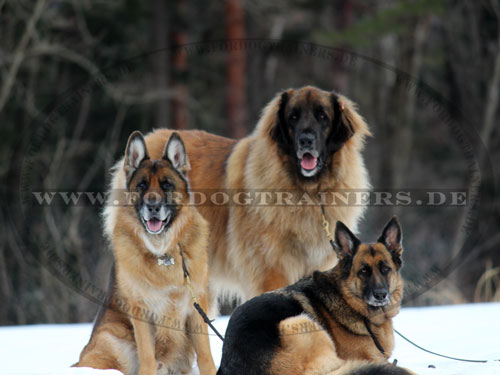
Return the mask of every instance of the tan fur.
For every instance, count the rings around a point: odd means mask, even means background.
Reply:
[[[363,357],[360,353],[365,352],[371,353],[372,342],[364,343],[355,342],[348,344],[356,346],[353,349],[358,352],[357,356],[352,354],[354,353],[338,355],[335,344],[324,330],[306,315],[301,315],[296,317],[286,319],[280,323],[281,342],[282,348],[273,359],[271,374],[276,375],[284,374],[291,375],[337,375],[348,374],[355,370],[366,366],[374,362],[384,363],[386,359],[381,359],[379,355],[374,355],[371,359],[359,360],[351,359]]]
[[[349,276],[343,280],[339,266],[327,272],[322,276],[335,281],[339,289],[340,294],[328,302],[324,301],[324,307],[311,305],[308,300],[299,293],[292,293],[295,299],[301,302],[308,314],[286,319],[281,322],[279,327],[281,344],[280,348],[274,356],[271,365],[271,374],[342,375],[371,363],[386,363],[394,348],[392,318],[398,313],[402,297],[403,285],[400,273],[393,272],[390,276],[390,304],[382,309],[370,309],[363,300],[357,273],[364,263],[375,267],[382,260],[390,265],[394,263],[382,243],[361,244],[354,258]],[[367,318],[374,334],[385,351],[385,357],[376,347],[364,324],[363,317]],[[323,317],[328,326],[321,326],[309,317]],[[375,255],[371,257],[371,248],[373,248]],[[276,293],[290,293],[285,290]]]
[[[213,375],[216,371],[210,350],[207,326],[192,305],[191,296],[185,281],[179,247],[182,246],[187,268],[190,273],[194,291],[203,309],[207,309],[208,264],[207,249],[209,230],[208,224],[193,206],[184,203],[170,227],[158,235],[149,235],[144,229],[133,206],[108,205],[106,214],[108,235],[111,241],[116,267],[116,284],[110,295],[110,303],[102,318],[98,319],[89,342],[82,352],[77,367],[110,368],[118,369],[125,374],[135,374],[139,369],[139,374],[191,374],[195,353],[201,374]],[[111,202],[122,197],[126,185],[124,172],[122,167],[115,169],[114,180],[116,189],[111,192]],[[176,264],[168,266],[157,265],[158,255],[168,254],[174,258]],[[181,178],[174,173],[170,176],[178,184],[182,184]],[[159,188],[152,184],[150,189]],[[157,154],[153,159],[159,159]]]
[[[228,241],[228,252],[231,268],[238,271],[234,275],[242,284],[247,283],[245,294],[246,298],[290,284],[317,269],[323,270],[331,268],[337,261],[321,225],[321,212],[319,206],[295,206],[285,207],[276,205],[262,206],[243,206],[231,205],[229,214]],[[363,146],[363,140],[369,132],[365,122],[357,115],[351,102],[342,97],[345,102],[345,115],[349,117],[355,130],[354,136],[335,154],[331,168],[319,181],[305,184],[291,180],[285,167],[287,159],[280,153],[270,135],[271,130],[275,126],[280,97],[276,97],[266,108],[253,134],[237,144],[228,162],[227,187],[231,189],[256,189],[286,191],[295,191],[299,196],[306,192],[313,196],[320,192],[328,192],[346,189],[365,189],[369,186],[367,174],[360,152]],[[364,210],[362,206],[326,206],[326,215],[332,229],[338,219],[356,230],[358,221]],[[300,92],[312,92],[322,97],[330,94],[307,86]]]
[[[281,322],[279,327],[282,348],[273,359],[271,367],[276,370],[271,374],[304,375],[321,375],[328,374],[333,370],[338,369],[344,362],[336,353],[335,347],[328,334],[324,331],[306,315],[299,316],[286,319]]]
[[[281,206],[229,205],[218,206],[207,204],[197,208],[210,224],[210,235],[209,258],[211,281],[218,291],[224,290],[234,292],[244,299],[290,284],[317,269],[325,270],[334,266],[336,260],[321,225],[320,206],[301,206],[285,207]],[[186,146],[191,163],[190,183],[193,190],[205,192],[262,189],[267,190],[291,190],[301,193],[333,192],[344,189],[369,189],[368,175],[361,155],[365,137],[370,134],[367,125],[357,112],[354,104],[344,96],[339,97],[346,104],[342,115],[348,119],[355,133],[334,156],[331,167],[318,181],[305,183],[293,180],[286,172],[287,158],[281,154],[269,133],[276,124],[279,101],[279,94],[266,107],[253,133],[238,142],[199,131],[188,131],[180,132]],[[339,219],[355,230],[364,210],[362,206],[328,206],[325,210],[331,229]],[[151,157],[158,158],[161,154],[165,143],[171,134],[171,130],[161,129],[147,135],[146,141]],[[313,87],[305,87],[297,90],[287,90],[297,94],[293,100],[299,100],[309,92],[317,101],[329,106],[330,93]],[[109,206],[106,212],[107,232],[112,233],[117,218]],[[122,187],[124,183],[122,175],[116,173],[111,184],[114,189]]]

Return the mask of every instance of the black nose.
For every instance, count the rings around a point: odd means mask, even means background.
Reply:
[[[373,295],[376,300],[378,301],[382,301],[386,299],[388,295],[388,294],[387,290],[383,289],[374,289],[373,291]]]
[[[160,211],[161,207],[161,205],[159,204],[148,204],[146,205],[149,212],[154,213],[158,213]]]
[[[312,148],[314,144],[315,140],[315,136],[313,134],[307,133],[302,133],[298,138],[298,142],[300,147],[303,148]]]

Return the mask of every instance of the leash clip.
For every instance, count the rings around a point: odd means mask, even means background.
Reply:
[[[335,253],[339,256],[339,248],[335,241],[333,236],[329,228],[329,223],[327,219],[326,218],[325,211],[323,206],[322,204],[320,205],[322,217],[322,226],[326,234],[331,246]]]
[[[326,218],[324,213],[322,211],[322,225],[325,232],[329,240],[332,241],[334,240],[331,232],[330,231],[329,227],[329,223]]]

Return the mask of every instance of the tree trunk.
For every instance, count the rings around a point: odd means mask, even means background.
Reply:
[[[246,135],[247,131],[246,124],[247,117],[246,106],[246,51],[238,48],[229,48],[228,52],[227,67],[227,102],[228,132],[229,136],[236,138],[240,138]],[[241,40],[245,38],[243,0],[227,0],[225,4],[226,26],[225,30],[227,39],[234,39]]]
[[[353,5],[351,0],[341,0],[335,2],[334,11],[334,27],[337,32],[341,33],[351,25],[353,17],[352,16]],[[343,94],[349,95],[349,73],[344,65],[343,59],[333,59],[332,64],[332,77],[333,89]],[[335,46],[341,48],[348,49],[349,46],[343,45],[341,46]]]
[[[168,41],[168,30],[167,1],[163,0],[150,0],[150,8],[152,15],[151,34],[152,50],[157,51],[151,55],[152,74],[151,79],[151,84],[154,91],[168,88],[168,68],[169,64]],[[154,123],[154,127],[167,127],[169,124],[169,110],[167,101],[159,100],[153,103]]]
[[[171,58],[172,70],[172,74],[170,83],[176,96],[171,101],[171,128],[180,130],[188,128],[189,120],[187,106],[187,97],[188,90],[185,82],[186,78],[187,58],[185,54],[181,51],[182,46],[186,44],[188,39],[185,24],[185,4],[184,0],[177,0],[175,6],[175,18],[171,35],[171,43],[174,48]]]

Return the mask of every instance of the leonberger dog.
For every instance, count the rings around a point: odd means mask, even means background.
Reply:
[[[207,310],[208,266],[207,253],[209,225],[192,205],[187,204],[189,186],[188,181],[189,162],[183,142],[177,133],[173,133],[163,147],[162,154],[151,158],[143,137],[139,132],[133,132],[129,139],[124,158],[119,163],[115,173],[120,189],[112,190],[110,196],[115,205],[107,207],[106,218],[108,225],[113,222],[113,231],[108,233],[113,252],[115,265],[112,271],[107,299],[96,319],[90,341],[83,350],[76,366],[119,370],[125,374],[151,375],[156,374],[192,374],[195,356],[201,375],[215,375],[216,369],[211,355],[207,327],[192,303],[192,297],[196,298],[202,308]]]
[[[265,108],[253,133],[238,141],[198,131],[181,131],[191,162],[190,183],[195,197],[204,196],[204,204],[194,203],[210,225],[209,263],[211,286],[220,291],[234,292],[243,300],[290,284],[318,269],[323,270],[331,268],[337,260],[330,247],[329,241],[323,230],[320,202],[322,197],[330,193],[369,188],[368,174],[361,154],[365,139],[370,133],[366,123],[357,112],[354,104],[344,96],[309,86],[298,89],[289,89],[276,96]],[[328,199],[324,207],[326,218],[332,228],[338,219],[355,230],[365,208],[360,205],[332,204]],[[159,129],[146,136],[146,144],[153,158],[160,158],[165,143],[171,135],[171,130]],[[116,175],[111,186],[118,190],[124,184]],[[108,233],[113,231],[114,222],[110,221],[107,226]],[[300,200],[307,194],[307,202]]]
[[[401,228],[395,216],[385,227],[377,243],[363,243],[342,223],[338,221],[335,232],[335,240],[338,245],[339,263],[332,269],[324,272],[316,271],[312,275],[284,288],[255,297],[237,308],[230,318],[226,332],[221,363],[218,375],[331,375],[335,374],[368,375],[406,375],[412,373],[388,363],[394,344],[392,318],[399,312],[403,290],[403,285],[400,270],[402,263]]]

